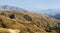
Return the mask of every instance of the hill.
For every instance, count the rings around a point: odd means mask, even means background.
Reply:
[[[17,30],[21,31],[18,33],[60,33],[60,20],[55,19],[47,16],[45,15],[32,13],[31,12],[25,13],[18,11],[0,11],[0,28],[4,28],[1,30],[7,29],[8,32],[8,29]]]

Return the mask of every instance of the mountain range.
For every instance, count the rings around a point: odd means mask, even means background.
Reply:
[[[38,12],[49,16],[50,17],[57,19],[60,19],[60,9],[44,9],[46,10],[41,10]]]
[[[27,12],[27,10],[14,6],[4,5],[2,6],[0,6],[0,8],[7,10],[11,10],[12,12],[12,10],[16,11]]]
[[[34,11],[35,13],[40,14],[48,15],[48,16],[56,19],[60,19],[60,9],[44,9],[42,10],[41,10],[37,11],[39,10]],[[6,10],[9,10],[14,11],[12,10],[16,11],[27,12],[29,11],[26,10],[15,6],[3,5],[4,6],[0,6],[0,10],[1,10],[5,11]],[[3,9],[4,9],[4,10],[3,10]]]
[[[55,15],[59,13],[60,13],[60,9],[44,9],[40,10],[33,11],[36,13],[40,13],[44,14]],[[0,6],[0,8],[2,8],[8,10],[14,10],[27,12],[28,11],[24,9],[19,7],[6,5],[2,5],[4,6]]]

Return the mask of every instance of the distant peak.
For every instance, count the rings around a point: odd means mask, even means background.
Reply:
[[[21,8],[14,6],[6,5],[2,5],[4,6],[0,6],[0,8],[2,8],[8,10],[15,10],[17,11],[28,12],[22,8]]]

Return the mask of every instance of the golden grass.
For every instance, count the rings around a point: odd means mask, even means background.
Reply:
[[[4,13],[5,15],[0,15],[0,18],[5,26],[5,28],[7,28],[7,29],[16,29],[16,30],[20,30],[21,32],[26,32],[27,33],[27,32],[34,32],[34,33],[49,33],[44,30],[44,29],[46,29],[46,27],[48,27],[49,28],[50,27],[48,23],[52,24],[54,26],[54,24],[56,24],[57,23],[60,22],[60,20],[56,20],[56,19],[51,18],[45,15],[38,15],[33,13],[21,13],[21,12],[18,12],[16,11],[15,13],[14,11],[12,12],[12,11],[0,12],[0,14],[2,13]],[[29,16],[30,18],[32,18],[32,21],[29,21],[24,18],[25,15]],[[11,19],[11,18],[9,18],[10,15],[13,14],[15,15],[15,19]],[[55,33],[56,31],[54,30],[51,32],[50,33]],[[2,28],[3,28],[3,25],[0,26],[1,27],[2,26]],[[3,30],[3,29],[0,29]],[[29,18],[28,18],[29,19]],[[0,23],[1,24],[1,23]],[[48,26],[47,26],[48,25]],[[7,31],[8,31],[8,30]]]

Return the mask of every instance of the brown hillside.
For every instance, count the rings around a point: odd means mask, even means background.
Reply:
[[[21,31],[19,32],[22,33],[28,33],[26,32],[33,33],[59,33],[60,31],[60,20],[57,20],[49,17],[45,15],[40,14],[40,15],[33,13],[27,13],[16,11],[0,11],[0,27],[2,28],[13,29]]]

